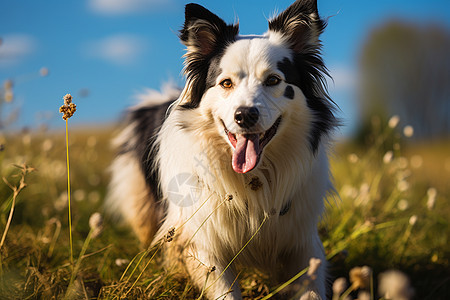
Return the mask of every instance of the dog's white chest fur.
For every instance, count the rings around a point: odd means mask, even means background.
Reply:
[[[316,0],[299,0],[269,22],[269,30],[261,36],[239,36],[238,25],[228,25],[218,17],[201,6],[194,4],[186,5],[186,20],[179,37],[187,48],[185,67],[187,81],[184,89],[173,98],[163,95],[151,96],[157,105],[148,101],[129,110],[128,125],[116,141],[120,152],[112,167],[113,173],[110,194],[112,207],[117,207],[131,224],[143,243],[157,243],[163,239],[168,263],[182,266],[200,290],[204,287],[208,298],[240,299],[241,296],[235,270],[240,266],[258,268],[270,274],[276,284],[286,281],[306,267],[311,258],[318,258],[323,262],[315,280],[297,280],[297,293],[305,292],[302,299],[325,299],[325,260],[323,248],[317,232],[317,224],[323,212],[325,195],[333,190],[330,180],[328,161],[329,134],[336,125],[332,105],[323,86],[323,76],[327,74],[320,53],[320,42],[318,38],[326,24],[318,16]]]

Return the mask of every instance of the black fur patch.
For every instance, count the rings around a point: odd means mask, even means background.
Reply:
[[[300,88],[306,97],[307,105],[313,113],[314,117],[309,139],[311,149],[316,153],[322,135],[327,134],[337,123],[333,113],[333,107],[334,103],[330,100],[327,94],[323,94],[321,90],[324,79],[323,75],[326,71],[321,58],[317,55],[309,53],[305,54],[298,53],[294,55],[294,62],[291,62],[287,57],[278,63],[278,69],[284,73],[287,83],[295,85]]]
[[[285,30],[286,24],[286,20],[300,18],[305,20],[309,19],[311,14],[317,14],[318,9],[317,8],[317,1],[296,1],[279,15],[275,18],[269,22],[269,29],[275,31],[279,31],[281,32]]]
[[[285,97],[292,100],[293,98],[294,100],[295,95],[294,88],[293,90],[292,86],[288,85],[285,90],[284,94],[284,98]]]
[[[285,216],[283,215],[287,214],[291,207],[292,203],[291,199],[288,203],[286,203],[284,207],[283,206],[279,214],[281,216]]]
[[[220,67],[220,62],[223,56],[225,51],[222,51],[222,52],[218,54],[212,59],[211,60],[208,71],[206,82],[205,90],[215,86],[217,79],[218,76],[222,73],[222,69]]]
[[[165,119],[167,111],[172,101],[151,107],[143,107],[129,112],[127,118],[128,119],[127,124],[135,124],[133,135],[137,140],[123,144],[120,150],[120,154],[131,152],[133,152],[141,163],[142,170],[146,178],[146,182],[156,200],[162,198],[162,193],[159,186],[159,167],[155,161],[155,157],[158,151],[159,145],[155,143],[157,134]]]
[[[194,48],[197,50],[189,51],[186,55],[185,66],[185,73],[187,77],[187,82],[191,87],[191,93],[189,103],[183,105],[183,108],[190,109],[198,108],[202,97],[207,88],[211,87],[217,76],[219,74],[216,66],[219,62],[225,48],[230,44],[235,41],[239,31],[238,25],[228,25],[220,18],[202,6],[195,4],[187,4],[185,10],[185,22],[183,27],[180,31],[180,39],[186,45]]]
[[[296,1],[279,15],[269,22],[269,30],[281,33],[288,38],[290,48],[297,53],[301,52],[314,51],[311,53],[319,53],[320,47],[320,43],[316,38],[322,33],[326,26],[326,22],[319,17],[316,0],[304,0],[302,1]]]

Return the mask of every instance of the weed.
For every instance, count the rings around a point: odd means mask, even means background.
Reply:
[[[72,266],[74,262],[73,259],[73,246],[72,231],[71,208],[70,172],[69,153],[69,140],[68,119],[73,116],[76,110],[76,105],[72,101],[72,96],[69,94],[67,94],[63,97],[64,101],[64,105],[61,106],[59,110],[63,115],[62,117],[65,121],[65,125],[66,131],[65,129],[66,139],[66,152],[67,174],[67,187],[68,209],[69,228],[70,250],[70,259]]]

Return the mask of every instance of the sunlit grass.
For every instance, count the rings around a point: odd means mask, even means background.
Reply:
[[[65,132],[31,131],[0,133],[0,139],[5,148],[0,153],[0,176],[6,178],[14,186],[20,178],[16,178],[17,169],[13,166],[25,163],[37,170],[27,175],[25,182],[29,186],[18,194],[9,228],[1,250],[0,298],[63,298],[68,292],[81,298],[115,299],[126,294],[129,299],[194,299],[200,297],[201,291],[196,290],[186,277],[174,270],[162,268],[162,252],[150,249],[144,252],[129,229],[104,216],[103,233],[93,239],[89,219],[94,212],[101,211],[109,176],[107,169],[114,155],[109,145],[112,130],[70,130],[73,248],[76,269],[73,273],[68,252],[70,242],[68,232],[67,178],[65,177]],[[450,177],[450,142],[416,143],[401,136],[402,131],[385,125],[374,131],[371,145],[357,145],[349,142],[339,143],[331,165],[340,199],[329,199],[327,212],[319,227],[330,264],[332,278],[344,277],[352,283],[345,288],[353,299],[365,291],[376,300],[384,295],[378,295],[379,275],[389,269],[397,269],[408,275],[419,299],[445,299],[450,291],[448,239],[450,207],[448,205],[450,190],[448,179]],[[278,287],[271,286],[267,277],[252,270],[245,270],[238,276],[245,299],[260,299],[271,295]],[[0,182],[0,232],[5,232],[11,210],[12,188]],[[368,265],[372,271],[372,288],[351,288],[353,284],[348,272],[353,268]]]

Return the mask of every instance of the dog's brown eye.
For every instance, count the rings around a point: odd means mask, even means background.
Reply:
[[[280,83],[281,79],[278,77],[274,75],[270,76],[266,79],[265,84],[267,86],[274,86]]]
[[[230,79],[226,79],[224,80],[219,84],[222,86],[222,87],[228,89],[232,87],[233,85],[232,81]]]

